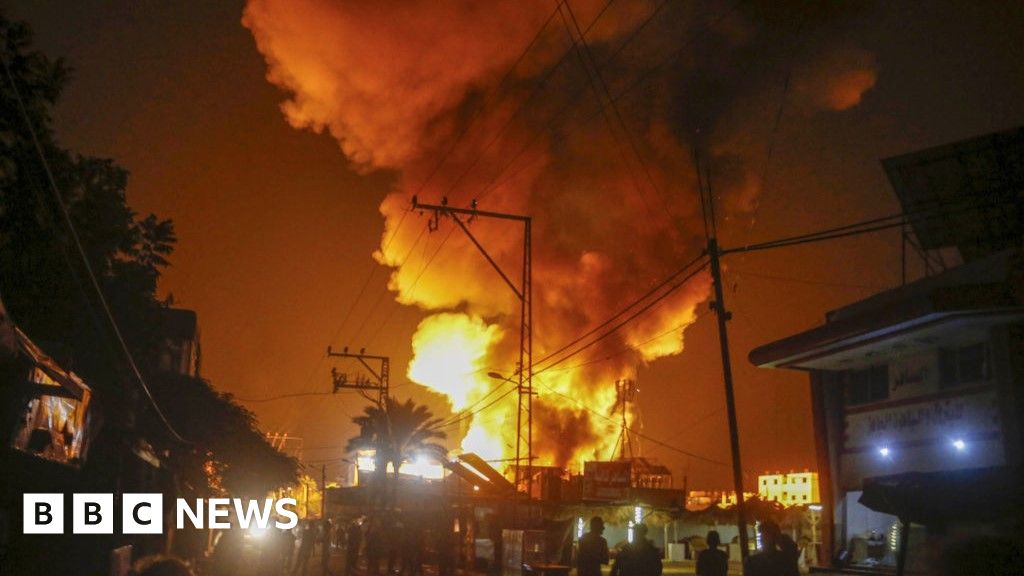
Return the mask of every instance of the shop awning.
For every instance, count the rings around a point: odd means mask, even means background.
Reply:
[[[18,348],[25,357],[40,371],[45,374],[46,378],[38,378],[29,383],[39,395],[64,396],[87,402],[91,389],[74,373],[63,368],[51,358],[25,334],[19,329],[15,328]],[[56,390],[54,385],[59,385],[60,390]],[[38,380],[46,380],[44,383]]]
[[[896,516],[903,521],[928,525],[952,520],[969,521],[988,521],[1013,514],[1015,509],[1013,502],[1021,496],[1020,477],[1019,469],[1000,467],[925,473],[914,472],[866,479],[859,502],[872,510]]]

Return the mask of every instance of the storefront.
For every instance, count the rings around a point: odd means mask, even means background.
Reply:
[[[1024,307],[1014,286],[1020,273],[1021,252],[1010,249],[831,312],[823,326],[756,348],[749,357],[759,367],[800,369],[809,372],[822,494],[826,551],[834,565],[911,570],[927,569],[940,548],[960,537],[1006,534],[1019,498],[1021,451],[1021,386],[1024,381]]]

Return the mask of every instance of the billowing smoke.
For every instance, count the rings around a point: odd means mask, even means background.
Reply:
[[[410,212],[411,198],[466,207],[475,199],[482,210],[533,215],[534,342],[536,360],[611,316],[698,253],[704,244],[692,150],[699,148],[713,174],[720,220],[725,222],[754,210],[768,141],[784,95],[788,114],[803,116],[841,111],[857,105],[876,80],[873,57],[860,48],[825,39],[815,31],[835,17],[834,8],[782,3],[719,4],[646,0],[502,1],[415,1],[249,0],[243,19],[268,63],[268,79],[289,94],[281,109],[294,127],[331,132],[348,158],[362,170],[395,170],[400,182],[380,207],[386,223],[376,260],[392,269],[390,286],[399,302],[429,311],[414,338],[409,378],[448,395],[454,409],[474,412],[463,447],[497,459],[514,453],[516,400],[507,383],[486,374],[516,372],[519,302],[463,234],[443,218],[437,231],[423,232],[432,215]],[[617,333],[536,378],[535,447],[539,463],[578,466],[582,460],[612,456],[617,435],[614,419],[604,418],[616,404],[615,379],[631,376],[637,364],[682,351],[684,330],[709,292],[709,279],[701,275]],[[478,219],[469,224],[475,236],[517,282],[522,261],[522,228],[515,223]]]

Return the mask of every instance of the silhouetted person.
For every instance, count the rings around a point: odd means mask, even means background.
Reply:
[[[454,519],[446,515],[442,519],[438,528],[436,542],[435,541],[438,564],[438,572],[439,576],[452,576],[455,571],[455,541],[453,529]]]
[[[662,564],[660,551],[646,537],[648,530],[646,524],[637,524],[634,529],[635,541],[626,545],[616,558],[609,576],[662,576]]]
[[[293,571],[293,574],[298,574],[305,576],[308,572],[310,559],[312,557],[316,541],[316,529],[312,522],[307,520],[303,526],[298,553]]]
[[[799,574],[798,564],[799,554],[798,548],[791,538],[782,534],[778,524],[772,521],[766,521],[761,524],[760,528],[762,549],[760,553],[748,557],[745,572],[746,576],[795,576]]]
[[[601,576],[601,565],[609,563],[609,551],[606,539],[602,536],[605,527],[603,519],[596,515],[590,521],[590,530],[580,538],[577,559],[577,576]]]
[[[348,527],[346,535],[346,551],[345,576],[354,576],[358,562],[360,549],[362,543],[362,527],[358,519],[351,522]]]
[[[384,553],[384,535],[383,524],[380,518],[373,518],[369,524],[366,536],[366,544],[365,549],[367,561],[367,575],[376,576],[379,572],[381,559]]]
[[[216,574],[226,576],[233,576],[238,574],[241,562],[243,542],[242,541],[242,531],[238,529],[228,529],[222,532],[216,543],[213,555]]]
[[[403,575],[408,574],[411,576],[421,576],[422,572],[423,534],[423,530],[418,519],[410,519],[406,521],[402,541],[402,549],[400,550],[402,567],[400,573]]]
[[[282,573],[287,574],[292,564],[293,557],[295,553],[295,546],[296,538],[293,529],[281,529],[277,537],[278,543],[279,565],[283,567]]]
[[[721,543],[720,536],[717,531],[712,530],[708,532],[706,539],[708,548],[700,553],[697,559],[696,566],[696,576],[726,576],[728,571],[728,555],[725,551],[717,549]]]

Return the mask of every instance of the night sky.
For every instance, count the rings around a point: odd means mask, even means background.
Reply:
[[[403,168],[422,171],[422,161],[351,161],[329,133],[291,127],[279,107],[290,96],[267,78],[266,45],[258,49],[253,32],[242,25],[242,2],[194,2],[185,7],[159,2],[7,2],[7,16],[31,23],[39,49],[67,60],[75,72],[56,112],[54,124],[62,144],[81,153],[113,158],[130,171],[129,202],[138,211],[173,218],[180,242],[160,289],[200,315],[204,373],[218,388],[244,399],[330,389],[326,345],[361,347],[377,328],[371,351],[391,355],[394,393],[429,403],[439,415],[448,415],[444,399],[405,379],[412,335],[426,311],[396,303],[387,285],[389,271],[372,258],[385,227],[379,206],[389,193],[404,191]],[[1024,124],[1023,8],[1009,3],[931,3],[880,7],[866,4],[835,14],[777,23],[786,6],[771,11],[762,3],[741,4],[732,15],[738,36],[768,28],[761,41],[791,41],[736,74],[760,77],[756,91],[738,82],[701,96],[710,103],[721,97],[755,119],[745,131],[742,114],[732,113],[733,134],[750,153],[752,172],[760,176],[770,144],[772,158],[747,210],[723,208],[722,243],[729,246],[792,235],[893,213],[899,208],[878,161],[883,158]],[[727,259],[726,279],[744,467],[750,471],[802,469],[815,465],[808,386],[804,373],[756,370],[745,359],[751,348],[821,323],[825,312],[900,282],[899,232],[878,234]],[[696,306],[697,321],[685,331],[685,350],[640,369],[643,433],[682,449],[718,460],[728,460],[728,441],[715,325],[705,303]],[[471,40],[485,55],[491,44],[513,37],[517,43],[495,54],[519,53],[536,27],[536,13],[547,14],[555,4],[508,12],[503,18],[477,18],[469,3],[451,3],[438,19],[396,17],[393,24],[355,1],[351,11],[379,26],[381,47],[393,46],[386,32]],[[307,459],[338,459],[363,401],[352,394],[249,403],[264,430],[302,436]],[[851,60],[831,60],[829,54],[854,54],[861,76],[857,102],[824,104],[811,114],[815,76]],[[643,454],[660,459],[694,487],[727,487],[729,470],[647,442]],[[375,49],[372,37],[357,55],[376,70],[430,56]],[[626,34],[656,3],[630,2],[640,14],[608,12],[609,23],[621,18],[623,31],[604,31],[611,39]],[[557,200],[535,201],[529,205],[535,220],[564,218]],[[310,12],[283,24],[317,23],[316,2],[295,2],[293,10]],[[708,106],[681,106],[671,119],[677,126],[695,122],[688,114],[706,114]],[[731,64],[705,53],[698,43],[691,56],[709,70]],[[615,226],[626,237],[652,225],[638,217]],[[664,274],[628,271],[641,291]],[[653,34],[671,33],[673,11],[652,26]],[[597,247],[608,241],[607,231],[576,240]],[[492,34],[482,23],[515,22]],[[723,5],[697,3],[692,11],[714,11]],[[607,200],[596,188],[589,197],[596,206]],[[424,217],[408,226],[417,233],[426,223]],[[435,277],[438,288],[460,280]],[[772,129],[780,103],[784,103],[777,130]],[[540,343],[556,348],[561,338]],[[491,273],[480,259],[481,277]]]

